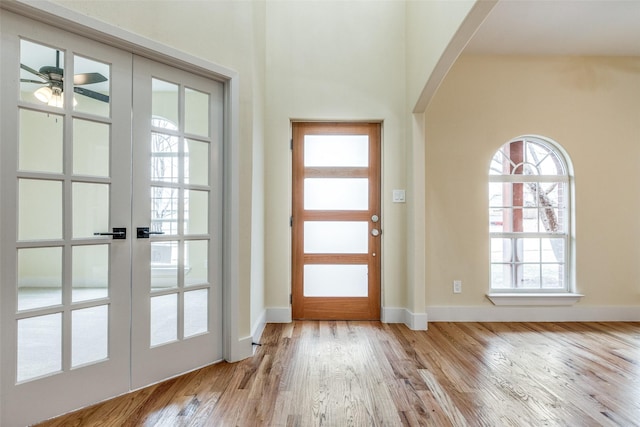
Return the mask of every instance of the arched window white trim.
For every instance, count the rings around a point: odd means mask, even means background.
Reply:
[[[489,170],[490,299],[497,304],[532,303],[545,305],[552,304],[571,304],[581,297],[574,293],[573,254],[573,195],[572,166],[566,153],[556,142],[541,136],[527,135],[513,139],[502,146],[493,156]]]

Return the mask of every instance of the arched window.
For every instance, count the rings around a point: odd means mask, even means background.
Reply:
[[[491,256],[490,264],[491,276],[491,292],[570,292],[570,226],[571,186],[568,160],[557,144],[545,138],[534,136],[523,136],[515,139],[503,145],[493,156],[489,173],[489,205]]]

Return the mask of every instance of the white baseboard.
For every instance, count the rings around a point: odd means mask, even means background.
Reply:
[[[267,308],[265,317],[266,319],[266,323],[292,323],[292,314],[291,307],[273,307],[271,308]]]
[[[252,331],[252,339],[253,343],[260,343],[261,337],[267,322],[266,319],[266,310],[263,310],[257,321],[254,324]],[[252,349],[255,351],[255,347]]]
[[[405,308],[387,307],[382,309],[381,316],[381,321],[384,323],[402,323],[412,330],[427,330],[427,313],[413,313]]]
[[[473,307],[447,306],[433,306],[425,308],[430,322],[543,322],[547,321],[562,322],[575,321],[579,322],[594,321],[640,321],[640,307],[634,306],[581,307],[577,306],[521,307],[497,306]]]

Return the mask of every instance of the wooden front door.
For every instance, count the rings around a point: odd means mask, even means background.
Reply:
[[[292,249],[293,263],[292,309],[294,319],[376,320],[380,318],[380,250],[381,246],[380,177],[380,143],[381,125],[377,123],[322,123],[294,122],[293,127],[293,188]]]

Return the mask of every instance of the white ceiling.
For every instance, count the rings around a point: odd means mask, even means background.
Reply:
[[[640,56],[640,0],[500,0],[465,49],[466,53],[497,54],[549,55],[595,55]]]

